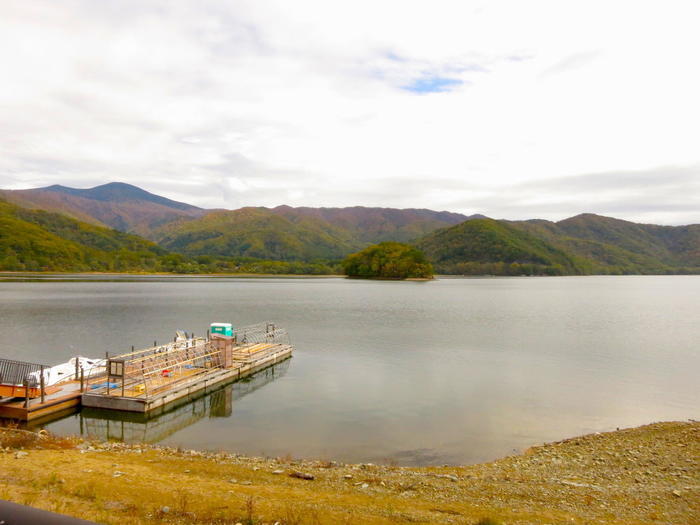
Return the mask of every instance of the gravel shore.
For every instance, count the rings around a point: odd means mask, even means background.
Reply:
[[[105,523],[236,523],[246,524],[405,523],[499,523],[503,525],[530,524],[700,524],[700,425],[699,421],[662,423],[569,439],[531,448],[522,454],[475,466],[414,468],[366,464],[343,464],[325,461],[298,461],[291,458],[261,458],[142,445],[74,441],[42,437],[10,442],[4,432],[5,447],[0,455],[0,498]]]

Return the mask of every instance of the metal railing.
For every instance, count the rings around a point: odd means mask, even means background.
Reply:
[[[44,365],[24,362],[6,359],[0,359],[0,384],[11,385],[25,385],[28,381],[30,387],[36,387],[38,383],[35,377],[29,375],[38,372],[48,367]]]

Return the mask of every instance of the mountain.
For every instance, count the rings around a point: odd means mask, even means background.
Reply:
[[[140,238],[138,242],[147,244],[119,247],[96,244],[97,239],[127,242],[106,226],[125,232],[137,233],[176,253],[162,256],[165,262],[157,267],[169,271],[241,271],[244,267],[252,271],[297,272],[329,272],[344,257],[369,245],[386,241],[411,242],[423,250],[439,273],[519,275],[700,273],[700,225],[664,226],[637,223],[591,214],[583,214],[556,222],[544,220],[509,221],[422,209],[370,208],[366,207],[322,208],[279,206],[275,208],[249,207],[236,210],[206,210],[162,197],[125,183],[111,183],[89,189],[77,189],[58,185],[29,190],[0,190],[0,197],[21,207],[8,212],[10,204],[4,201],[4,243],[10,236],[21,251],[6,251],[4,256],[37,262],[33,244],[22,243],[12,228],[53,248],[62,243],[72,247],[70,258],[86,262],[84,250],[153,252],[155,246]],[[103,254],[96,258],[108,266],[113,258]],[[50,257],[44,256],[37,266],[46,268]],[[99,235],[88,227],[102,227]],[[64,260],[58,250],[56,260]]]
[[[206,211],[194,206],[162,197],[126,183],[113,182],[88,189],[79,189],[58,185],[26,190],[0,190],[0,197],[26,208],[41,209],[64,214],[82,221],[147,236],[154,229],[166,223],[185,217],[198,217]]]
[[[525,231],[520,230],[505,222],[487,218],[469,220],[455,226],[438,230],[424,237],[416,242],[417,247],[423,251],[439,272],[457,274],[481,274],[485,273],[506,274],[545,274],[556,275],[585,273],[581,263],[565,251],[558,248],[552,244]]]
[[[254,208],[250,207],[231,211],[214,211],[194,220],[181,220],[166,225],[155,232],[153,238],[162,246],[170,250],[187,254],[200,254],[235,257],[244,257],[288,261],[296,261],[326,259],[337,259],[357,249],[361,245],[346,231],[316,218],[299,216],[289,218],[265,208]]]
[[[119,271],[156,269],[159,257],[165,254],[165,250],[151,242],[137,236],[79,221],[64,215],[40,210],[31,210],[0,200],[0,270],[55,271]]]
[[[678,226],[662,226],[642,224],[591,214],[583,214],[556,222],[541,220],[517,221],[471,221],[449,228],[438,230],[418,240],[417,244],[436,265],[438,271],[446,273],[553,274],[619,274],[700,273],[700,225]]]
[[[212,211],[197,219],[174,221],[154,231],[150,237],[169,250],[190,254],[205,254],[221,256],[249,257],[290,261],[295,260],[339,259],[370,244],[388,239],[411,240],[443,226],[455,224],[469,218],[460,214],[427,210],[353,207],[349,208],[293,208],[286,205],[273,208],[245,208],[229,211]]]
[[[334,208],[320,208],[279,206],[270,210],[276,214],[281,215],[293,221],[303,218],[312,218],[324,221],[334,226],[346,230],[360,243],[376,243],[387,241],[407,242],[427,234],[439,228],[456,224],[472,218],[484,218],[480,215],[467,216],[457,213],[443,211],[439,212],[426,209],[407,209],[356,207]]]

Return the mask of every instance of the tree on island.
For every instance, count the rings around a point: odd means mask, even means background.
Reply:
[[[433,278],[433,267],[427,260],[423,252],[413,246],[396,242],[383,242],[368,247],[359,252],[349,255],[342,263],[345,273],[348,277],[367,278],[399,279],[414,278]]]

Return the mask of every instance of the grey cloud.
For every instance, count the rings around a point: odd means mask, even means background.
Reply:
[[[494,190],[475,198],[457,196],[451,203],[453,208],[475,210],[490,216],[518,219],[545,217],[562,218],[580,213],[589,212],[620,217],[638,221],[677,224],[700,221],[700,166],[671,166],[637,171],[613,171],[537,180]]]

